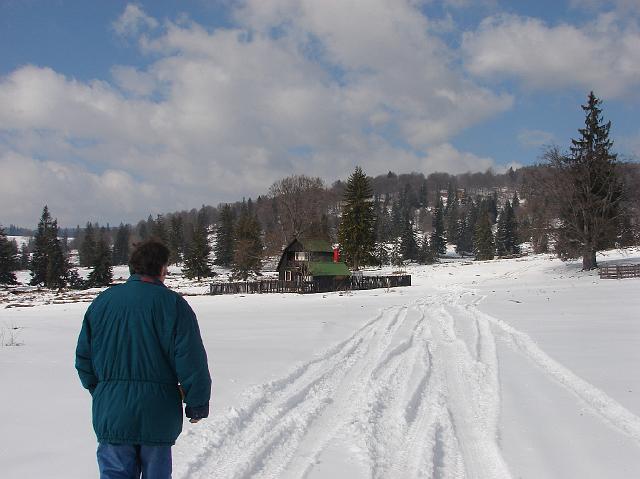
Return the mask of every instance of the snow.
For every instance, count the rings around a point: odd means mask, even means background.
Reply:
[[[198,316],[214,379],[211,417],[193,426],[187,422],[174,450],[174,478],[335,478],[640,478],[640,317],[640,279],[600,280],[595,272],[580,272],[578,263],[565,263],[544,254],[515,259],[474,262],[452,257],[435,266],[407,266],[413,287],[311,295],[261,295],[205,296],[206,282],[184,281],[174,269],[167,283],[185,294]],[[94,436],[91,427],[90,396],[81,388],[73,366],[75,343],[87,303],[98,290],[77,298],[20,287],[24,292],[1,296],[0,324],[5,344],[10,336],[19,346],[0,346],[0,380],[5,386],[0,401],[0,461],[3,478],[46,477],[82,478],[97,477]],[[600,262],[640,262],[639,249],[600,255]],[[127,277],[125,268],[113,276]]]

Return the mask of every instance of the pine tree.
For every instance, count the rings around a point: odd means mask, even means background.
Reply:
[[[94,261],[96,250],[96,241],[94,227],[91,222],[87,222],[78,252],[79,256],[79,265],[85,267],[90,267]]]
[[[46,205],[45,205],[34,239],[34,248],[31,263],[31,272],[32,278],[30,282],[31,285],[38,285],[42,284],[49,288],[60,288],[65,287],[68,269],[68,263],[63,254],[61,246],[58,237],[58,231],[57,220],[53,220]]]
[[[457,199],[453,199],[450,205],[448,205],[445,217],[446,233],[446,237],[448,242],[452,244],[456,244],[458,240],[458,236],[459,208]]]
[[[492,231],[492,226],[490,218],[490,214],[487,210],[483,210],[480,214],[476,225],[474,237],[474,246],[475,260],[489,260],[494,259],[495,248],[494,239]]]
[[[29,248],[27,244],[23,244],[21,247],[20,251],[19,264],[19,269],[24,270],[29,269],[30,259],[30,253]]]
[[[447,201],[445,209],[445,215],[449,215],[448,214],[450,210],[453,206],[455,203],[457,206],[457,194],[456,189],[452,181],[448,183],[447,196]]]
[[[344,195],[344,203],[341,221],[338,230],[338,239],[344,259],[357,270],[361,266],[372,262],[375,248],[375,232],[374,228],[375,216],[374,206],[371,200],[373,193],[368,179],[360,167],[357,167],[348,179]]]
[[[433,228],[430,243],[434,251],[438,255],[446,255],[446,245],[444,217],[444,205],[441,197],[439,196],[432,221],[432,226]]]
[[[220,213],[216,230],[216,243],[214,251],[215,257],[214,264],[225,267],[230,267],[233,262],[233,258],[235,246],[234,221],[234,215],[230,205],[224,204]]]
[[[610,152],[613,142],[609,138],[611,122],[604,123],[602,117],[601,102],[591,91],[587,103],[581,107],[585,113],[585,127],[578,130],[580,134],[579,139],[572,139],[571,154],[562,156],[555,148],[548,152],[546,156],[556,175],[557,184],[555,190],[556,201],[560,206],[560,218],[561,224],[557,231],[556,251],[564,259],[582,256],[583,270],[596,269],[596,251],[614,246],[620,216],[624,214],[622,184],[617,165],[617,155]]]
[[[517,191],[514,191],[514,193],[512,199],[512,208],[516,211],[520,205],[520,199],[519,199]]]
[[[184,265],[182,270],[186,277],[190,279],[196,278],[199,280],[204,277],[208,277],[212,275],[209,256],[211,252],[208,236],[208,231],[206,223],[206,214],[203,206],[198,213],[193,228],[192,240],[187,249],[184,260]]]
[[[89,275],[87,283],[89,287],[97,287],[108,286],[111,282],[113,278],[113,271],[111,261],[113,255],[108,243],[106,230],[103,227],[100,232],[98,240],[96,244],[95,252],[92,264],[92,270]]]
[[[424,208],[428,207],[428,192],[427,181],[423,180],[420,187],[419,198],[419,202],[420,206]]]
[[[131,226],[120,223],[116,233],[113,247],[112,260],[112,264],[117,265],[121,265],[128,264],[129,256],[129,247],[131,232]]]
[[[419,250],[417,244],[416,235],[412,218],[410,217],[410,213],[407,209],[404,214],[402,229],[400,237],[400,252],[402,259],[412,261],[417,259]]]
[[[418,256],[418,262],[421,264],[427,264],[427,265],[436,263],[438,261],[437,256],[432,247],[430,243],[427,234],[423,238],[420,248]]]
[[[18,266],[17,247],[14,242],[9,241],[4,230],[0,225],[0,284],[7,285],[12,285],[17,284],[17,279],[14,271],[16,271]]]
[[[232,267],[233,275],[236,279],[246,280],[250,273],[258,274],[261,268],[263,249],[263,245],[261,237],[262,232],[259,222],[248,206],[243,205],[239,218],[234,228],[235,232],[235,244]]]
[[[182,217],[177,214],[175,214],[170,217],[168,232],[168,246],[170,253],[169,264],[177,264],[182,262],[185,249],[185,244],[184,223]]]
[[[158,214],[156,220],[152,222],[152,235],[159,240],[164,244],[168,244],[168,236],[166,224],[165,220],[163,215]]]
[[[474,202],[470,201],[467,206],[466,214],[458,222],[458,226],[456,250],[457,253],[462,256],[468,255],[472,255],[474,250],[474,237],[478,214],[478,210]]]
[[[518,254],[520,251],[517,228],[517,223],[514,211],[510,203],[507,201],[501,212],[499,217],[495,239],[496,249],[496,254],[499,256]]]

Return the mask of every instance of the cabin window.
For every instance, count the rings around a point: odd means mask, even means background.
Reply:
[[[292,272],[288,270],[286,271],[285,272],[285,281],[291,281],[292,279]]]
[[[298,261],[305,261],[309,258],[307,258],[307,253],[305,252],[295,252],[295,260]]]

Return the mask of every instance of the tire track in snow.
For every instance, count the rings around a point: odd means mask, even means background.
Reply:
[[[359,363],[368,364],[359,360],[370,352],[372,347],[390,337],[401,323],[398,318],[407,312],[405,307],[398,307],[385,310],[346,340],[317,358],[302,365],[285,377],[257,388],[246,406],[238,410],[231,410],[223,420],[214,422],[204,431],[190,435],[185,442],[198,450],[195,457],[184,467],[184,471],[177,471],[177,477],[223,477],[227,478],[254,477],[280,477],[280,472],[288,462],[309,425],[333,400],[336,390],[347,375]],[[352,374],[354,381],[359,380],[359,374]]]
[[[492,325],[507,342],[520,351],[530,360],[557,382],[561,384],[583,401],[594,413],[615,428],[627,435],[640,444],[640,418],[602,391],[580,377],[545,353],[528,335],[520,331],[503,321],[480,311],[473,304],[464,306],[458,305],[459,310],[474,318],[483,320]],[[474,303],[480,302],[483,298],[481,298]]]
[[[290,374],[252,390],[245,405],[210,423],[202,430],[191,430],[181,443],[192,455],[187,463],[176,468],[176,477],[206,478],[303,478],[309,475],[326,450],[336,451],[336,445],[360,445],[371,478],[510,478],[496,442],[496,427],[499,410],[499,394],[494,339],[487,321],[474,319],[478,337],[471,349],[456,334],[454,325],[459,295],[448,293],[407,306],[387,308],[346,340],[293,370]]]

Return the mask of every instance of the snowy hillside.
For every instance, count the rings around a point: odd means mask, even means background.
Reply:
[[[565,264],[547,255],[525,258],[477,263],[459,260],[437,265],[409,268],[414,287],[312,295],[191,296],[187,298],[198,315],[214,381],[211,418],[196,425],[187,424],[174,450],[174,478],[479,478],[640,478],[640,294],[640,279],[600,280],[595,273],[581,273],[578,264]],[[0,459],[2,478],[50,477],[79,478],[96,477],[95,442],[90,421],[90,397],[81,387],[73,366],[75,342],[87,303],[43,304],[34,300],[31,307],[0,308],[4,344],[11,338],[21,346],[0,346],[0,380],[6,386],[0,398]],[[640,261],[640,250],[600,256],[599,261]]]

